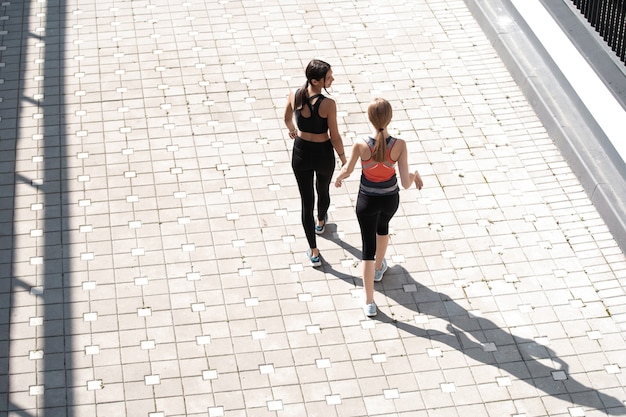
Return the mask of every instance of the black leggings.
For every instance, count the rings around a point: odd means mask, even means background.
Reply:
[[[323,220],[327,213],[330,203],[329,189],[335,167],[335,162],[333,152],[333,147],[330,140],[322,143],[306,141],[296,136],[293,148],[292,157],[292,166],[296,179],[301,197],[301,218],[307,240],[310,248],[317,248],[316,241],[314,212],[315,198],[315,190],[317,193],[317,212],[318,220]]]
[[[356,206],[356,212],[361,231],[362,243],[362,260],[374,260],[376,251],[376,235],[388,235],[389,231],[389,223],[399,207],[399,193],[382,196],[370,196],[359,193]]]

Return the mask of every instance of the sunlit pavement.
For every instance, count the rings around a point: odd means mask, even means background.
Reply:
[[[626,415],[624,332],[626,325],[626,259],[604,222],[463,1],[289,1],[265,0],[200,2],[11,0],[0,4],[0,417],[338,416],[501,417]],[[372,97],[385,96],[395,109],[391,132],[409,142],[411,166],[421,172],[426,186],[401,192],[401,206],[393,221],[387,273],[376,289],[379,316],[368,320],[361,311],[360,234],[354,211],[359,172],[333,191],[328,229],[318,240],[324,266],[311,269],[305,254],[307,245],[300,222],[300,200],[290,164],[292,142],[282,120],[287,92],[303,84],[306,62],[320,57],[333,65],[335,81],[329,93],[337,101],[340,130],[346,147],[371,132],[365,111]]]

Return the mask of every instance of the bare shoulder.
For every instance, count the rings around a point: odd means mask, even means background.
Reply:
[[[360,149],[361,148],[365,148],[369,149],[369,147],[366,142],[366,139],[364,138],[357,138],[359,139],[355,139],[353,145],[354,146]]]
[[[396,141],[391,150],[391,155],[390,155],[392,159],[397,161],[401,154],[406,151],[406,144],[405,140],[400,138],[395,137],[393,138],[397,140]]]
[[[397,146],[406,147],[406,141],[404,139],[400,138],[394,136],[395,141],[396,139],[396,144],[393,146]]]
[[[294,108],[295,102],[295,90],[290,90],[287,96],[287,104],[293,108]]]
[[[320,114],[326,114],[333,111],[336,111],[336,103],[334,99],[330,97],[326,96],[324,96],[324,98],[319,108],[320,108]]]
[[[360,157],[365,160],[369,159],[371,156],[371,151],[368,145],[365,140],[365,138],[360,138],[355,140],[353,144],[353,146],[357,151]]]

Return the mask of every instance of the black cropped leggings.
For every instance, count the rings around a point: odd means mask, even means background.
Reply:
[[[376,246],[376,235],[384,236],[389,234],[389,223],[399,207],[399,193],[382,196],[370,196],[359,193],[357,198],[356,211],[358,222],[361,230],[362,244],[362,260],[375,260]]]
[[[327,213],[330,203],[329,189],[335,166],[333,147],[330,140],[321,143],[306,141],[296,136],[292,154],[292,168],[295,175],[301,197],[301,218],[306,237],[310,248],[317,248],[316,241],[314,212],[315,200],[315,192],[317,192],[317,220],[323,220]]]

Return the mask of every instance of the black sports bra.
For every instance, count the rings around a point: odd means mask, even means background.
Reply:
[[[303,117],[300,110],[295,110],[296,123],[300,131],[316,134],[326,133],[328,130],[328,122],[327,118],[322,118],[319,114],[319,108],[321,103],[325,97],[321,94],[317,94],[308,98],[308,99],[305,98],[303,105],[308,105],[311,115],[310,117]],[[318,98],[314,105],[310,102],[316,98]]]

